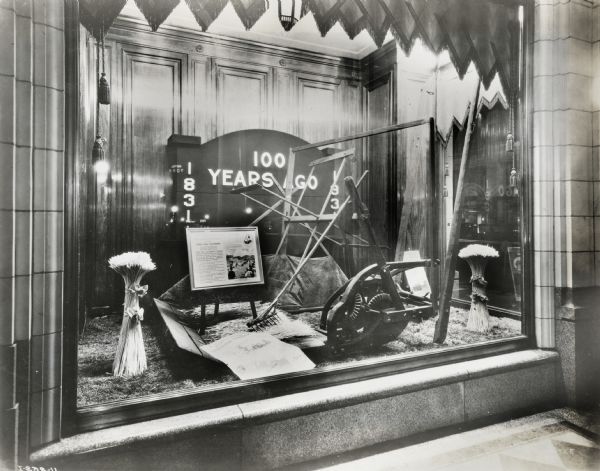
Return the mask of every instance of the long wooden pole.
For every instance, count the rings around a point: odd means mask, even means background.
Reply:
[[[474,125],[474,121],[479,99],[479,92],[481,84],[481,79],[478,79],[473,99],[470,104],[465,140],[462,151],[460,167],[456,190],[454,207],[449,239],[446,251],[441,282],[441,298],[439,310],[439,316],[435,326],[434,343],[443,343],[446,338],[449,318],[450,302],[452,294],[458,244],[460,236],[460,230],[463,206],[463,201],[462,194],[466,169],[468,164],[469,156],[470,143]]]
[[[303,151],[308,149],[315,148],[361,138],[363,138],[398,130],[405,129],[430,123],[428,118],[414,121],[398,124],[388,126],[375,129],[337,138],[330,139],[300,146],[291,149],[292,151],[297,152]]]

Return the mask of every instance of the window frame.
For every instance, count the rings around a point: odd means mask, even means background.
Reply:
[[[530,144],[532,129],[531,103],[532,99],[534,0],[487,0],[524,7],[524,14],[521,62],[521,90],[519,115],[521,142],[518,148],[522,154],[521,242],[523,261],[522,334],[514,337],[461,346],[389,357],[364,360],[350,364],[335,365],[302,372],[186,390],[182,390],[78,408],[77,403],[78,357],[78,311],[84,304],[84,282],[79,275],[85,256],[83,248],[85,240],[85,198],[88,175],[83,156],[88,150],[81,144],[80,135],[79,50],[80,46],[78,2],[74,0],[65,0],[65,196],[63,326],[63,364],[61,432],[63,436],[167,416],[257,400],[426,368],[513,352],[535,347],[533,283],[533,207],[532,160]]]

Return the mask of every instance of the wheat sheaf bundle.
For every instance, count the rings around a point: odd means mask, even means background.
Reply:
[[[156,269],[156,265],[151,259],[150,255],[146,252],[127,252],[114,256],[109,259],[109,267],[124,277],[126,276],[134,279]]]
[[[458,256],[461,258],[466,259],[466,258],[479,256],[480,257],[488,257],[495,258],[499,256],[498,251],[494,248],[488,245],[478,244],[471,244],[459,250]]]
[[[471,304],[466,328],[478,332],[488,332],[492,327],[492,323],[487,306],[488,298],[486,291],[487,283],[484,277],[485,270],[488,260],[499,257],[498,251],[494,248],[490,246],[481,244],[470,244],[459,251],[458,256],[463,259],[469,264],[472,274],[470,279],[472,288],[471,297]]]
[[[122,324],[113,366],[113,375],[118,376],[131,376],[139,374],[146,370],[147,364],[141,326],[144,311],[139,305],[139,299],[147,293],[147,286],[140,286],[141,278],[147,273],[156,269],[156,266],[147,252],[126,252],[119,255],[114,256],[109,259],[109,267],[121,275],[125,283],[125,295]]]

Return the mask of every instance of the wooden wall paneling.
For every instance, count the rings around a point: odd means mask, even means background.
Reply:
[[[273,110],[274,114],[273,121],[273,128],[280,131],[292,134],[297,135],[297,118],[296,114],[297,98],[296,88],[294,87],[295,75],[293,71],[282,67],[278,67],[274,69],[274,103]]]
[[[378,243],[389,247],[388,256],[393,255],[392,248],[396,235],[394,213],[398,203],[395,192],[396,184],[396,147],[397,133],[374,136],[363,140],[362,151],[362,165],[369,173],[366,183],[361,189],[362,195],[370,209],[371,217],[378,239]],[[360,78],[362,85],[362,125],[365,130],[377,128],[398,122],[396,110],[396,83],[395,83],[397,55],[395,42],[390,42],[372,53],[361,61]],[[374,261],[372,249],[358,251],[358,268]],[[391,219],[387,214],[392,214]]]
[[[85,171],[83,180],[84,186],[83,191],[86,203],[83,213],[82,229],[84,233],[83,239],[87,242],[84,246],[84,260],[95,260],[95,246],[96,232],[94,228],[95,222],[96,193],[95,186],[95,180],[92,168],[92,161],[91,152],[95,136],[94,132],[95,122],[95,93],[92,93],[96,84],[95,49],[92,44],[92,38],[87,31],[81,26],[80,33],[79,68],[80,72],[79,79],[79,88],[80,92],[79,103],[80,108],[79,147],[81,151],[80,162]],[[79,321],[78,325],[79,333],[84,329],[87,312],[94,304],[92,295],[96,264],[92,263],[84,264],[83,272],[81,273],[83,290],[86,295],[83,302],[83,312],[79,312]]]
[[[182,68],[180,76],[180,94],[181,116],[181,122],[180,133],[186,135],[192,135],[195,131],[195,112],[196,108],[195,101],[195,95],[194,82],[195,78],[194,69],[194,65],[189,54],[184,54],[181,66]]]
[[[95,295],[88,298],[91,306],[120,305],[120,282],[107,267],[107,258],[129,249],[154,251],[165,216],[165,204],[157,190],[171,184],[163,154],[167,138],[173,133],[187,133],[201,136],[204,142],[231,131],[252,128],[273,128],[299,135],[309,141],[345,134],[360,126],[360,105],[351,102],[359,100],[358,61],[219,37],[167,27],[156,33],[149,33],[143,24],[119,19],[107,37],[107,48],[111,49],[109,78],[113,100],[106,112],[107,157],[111,162],[113,180],[109,188],[87,201],[91,205],[101,204],[89,212],[88,236],[91,265],[88,270],[89,288]],[[86,136],[90,153],[94,135],[93,122],[87,122],[82,127],[92,137]],[[87,87],[95,90],[95,70],[89,70]],[[88,46],[88,55],[93,53],[93,44]],[[95,93],[88,91],[86,96],[95,98]],[[91,68],[96,64],[87,58]]]
[[[314,142],[340,136],[341,131],[340,118],[340,96],[339,91],[341,80],[298,72],[296,76],[296,86],[298,101],[297,110],[298,136],[309,142]]]
[[[114,223],[112,219],[114,210],[113,187],[110,180],[104,185],[97,184],[95,174],[92,174],[95,191],[95,223],[94,227],[95,247],[95,256],[92,260],[105,261],[97,264],[94,276],[93,296],[99,302],[94,306],[106,306],[103,296],[104,290],[114,287],[112,276],[108,273],[106,260],[111,256],[111,236],[114,236]],[[112,172],[118,147],[117,135],[113,125],[113,106],[99,105],[99,114],[100,134],[105,139],[104,144],[105,157],[108,161]],[[105,45],[105,63],[107,78],[110,84],[114,87],[113,79],[117,74],[115,55],[115,43],[108,41]],[[96,84],[94,80],[92,91],[94,106],[96,101]],[[92,77],[95,79],[98,72]],[[103,65],[100,60],[100,68]],[[115,92],[114,88],[110,92]]]
[[[340,80],[330,78],[317,75],[302,73],[295,73],[295,85],[297,101],[296,114],[295,112],[297,130],[295,134],[308,142],[315,142],[335,137],[339,137],[341,133],[340,117],[341,111],[340,100]],[[330,245],[331,254],[342,267],[342,254]],[[304,234],[304,232],[292,227],[292,232]]]
[[[403,239],[397,240],[395,258],[401,258],[405,250],[419,250],[421,256],[428,256],[431,251],[431,237],[427,234],[433,217],[439,216],[432,214],[428,202],[428,196],[432,190],[428,184],[430,180],[429,149],[429,130],[426,126],[406,130],[399,134],[398,139],[399,150],[402,156],[398,163],[398,172],[397,177],[404,201],[400,215],[399,220],[407,218],[402,227],[406,226],[406,233]],[[435,74],[402,71],[400,75],[398,87],[403,91],[398,100],[398,119],[402,122],[430,117],[434,115],[435,92]],[[409,182],[419,183],[411,186]]]
[[[359,81],[359,62],[351,59],[323,55],[306,51],[250,42],[232,38],[219,37],[197,31],[163,25],[159,31],[152,33],[147,30],[147,25],[139,21],[119,18],[111,28],[110,36],[119,43],[143,46],[159,51],[161,55],[178,54],[187,54],[190,63],[189,70],[193,98],[188,101],[194,105],[194,111],[190,110],[190,132],[201,136],[204,142],[223,133],[223,126],[219,123],[217,107],[217,65],[256,71],[270,70],[270,75],[267,81],[267,97],[269,101],[269,115],[265,127],[271,128],[298,134],[297,117],[287,110],[294,110],[298,103],[295,94],[297,90],[292,83],[292,94],[286,94],[287,80],[296,80],[297,74],[305,74],[310,77],[336,83],[340,80]],[[202,90],[201,70],[203,66],[194,64],[205,62],[207,76],[206,89]],[[202,92],[206,92],[206,102],[202,98]],[[208,132],[210,122],[212,132]],[[204,109],[198,110],[199,104]],[[185,129],[185,118],[182,125]]]
[[[115,223],[114,219],[114,185],[110,180],[105,184],[99,184],[94,171],[91,153],[96,134],[96,122],[98,118],[100,135],[104,138],[104,149],[105,157],[111,166],[111,174],[116,177],[119,173],[119,165],[115,158],[118,154],[118,135],[114,121],[114,107],[101,104],[96,116],[97,79],[99,71],[96,62],[99,53],[95,40],[88,34],[84,56],[81,61],[82,73],[82,94],[87,105],[83,107],[82,146],[87,154],[88,178],[87,183],[88,197],[86,232],[86,259],[91,262],[86,264],[85,280],[86,290],[86,308],[93,316],[98,308],[106,306],[110,303],[104,293],[110,292],[114,285],[114,281],[107,269],[106,261],[112,255]],[[113,96],[118,92],[118,73],[114,42],[107,41],[105,45],[105,68]],[[100,71],[102,66],[100,61]]]
[[[153,51],[128,45],[122,52],[123,75],[123,148],[122,153],[124,164],[122,181],[125,182],[123,196],[119,203],[119,208],[124,217],[123,230],[126,249],[148,251],[154,260],[158,259],[157,246],[164,230],[166,219],[166,198],[171,183],[166,154],[167,139],[172,133],[182,133],[182,84],[187,84],[187,56],[183,54],[158,55]],[[159,275],[155,272],[146,277],[152,287],[152,279]]]
[[[360,82],[353,80],[343,80],[340,87],[341,95],[341,105],[343,108],[341,127],[342,126],[342,135],[350,135],[362,131],[362,110],[361,89]]]
[[[268,67],[246,63],[217,60],[216,65],[217,124],[217,135],[222,135],[227,133],[245,129],[264,128],[269,128],[272,123],[270,88],[272,70]]]
[[[387,133],[367,138],[365,153],[365,165],[369,172],[366,192],[368,205],[370,209],[371,219],[379,244],[387,246],[390,250],[387,251],[389,257],[394,240],[393,233],[396,229],[394,219],[389,216],[394,214],[397,203],[395,192],[395,171],[396,161],[393,143],[394,136]],[[365,116],[367,129],[376,129],[393,123],[395,118],[394,103],[394,72],[390,71],[366,86]],[[372,249],[367,255],[369,263],[374,255]]]
[[[81,157],[82,165],[87,168],[86,179],[86,199],[85,222],[83,226],[85,233],[85,258],[92,261],[96,261],[96,232],[95,228],[96,220],[96,208],[97,202],[95,178],[92,167],[92,159],[91,155],[93,143],[95,138],[95,95],[94,90],[96,81],[95,48],[92,37],[85,29],[81,33],[84,43],[80,53],[80,90],[81,94],[80,101],[81,110],[80,119],[80,147],[83,152]],[[90,263],[85,266],[82,274],[84,279],[83,283],[86,291],[85,310],[87,311],[95,305],[93,297],[96,263]],[[87,312],[80,314],[79,330],[83,329]]]
[[[272,68],[245,62],[235,62],[215,58],[216,98],[217,107],[216,112],[217,136],[241,130],[263,128],[269,128],[272,124],[272,99],[269,95],[272,91]],[[233,202],[240,196],[228,194],[229,187],[224,188],[220,179],[218,186],[217,207],[217,224],[225,224],[223,219],[227,213],[226,209],[230,206],[229,201]],[[246,168],[251,164],[246,160],[250,157],[239,155],[239,168]],[[219,168],[226,168],[223,160],[223,156],[219,155]]]
[[[339,92],[341,112],[340,119],[341,135],[343,136],[355,134],[363,131],[362,108],[362,86],[358,80],[345,79],[341,81]],[[345,169],[340,181],[340,192],[338,199],[342,202],[347,195],[346,189],[343,180],[343,175],[352,175],[356,182],[362,174],[363,170],[362,159],[363,161],[363,148],[365,139],[358,139],[343,143],[344,148],[349,148],[353,147],[355,151],[354,155],[347,161]],[[343,260],[342,267],[349,277],[354,275],[359,269],[364,268],[356,263],[360,258],[360,249],[356,248],[346,247],[342,249],[335,247],[331,247],[331,252],[334,253],[338,260]],[[352,237],[347,237],[345,242],[349,243],[353,242]],[[336,171],[340,166],[336,165]],[[365,197],[362,193],[360,197]],[[359,189],[362,189],[363,183]]]
[[[342,57],[330,56],[304,50],[260,43],[222,36],[217,36],[201,32],[196,29],[187,29],[163,24],[157,32],[150,32],[147,25],[144,21],[122,18],[118,18],[111,27],[110,34],[115,40],[125,43],[156,46],[162,50],[189,54],[190,56],[203,55],[207,57],[226,58],[235,63],[245,62],[253,64],[259,64],[272,68],[279,68],[309,73],[318,76],[340,78],[356,78],[359,64],[357,60]]]
[[[191,87],[193,91],[192,135],[201,137],[203,143],[208,141],[216,136],[216,95],[215,91],[216,87],[216,83],[213,72],[214,64],[210,58],[200,56],[191,58],[190,63],[192,69],[191,73],[192,79]]]
[[[342,80],[340,87],[340,105],[342,109],[340,119],[341,135],[345,136],[355,134],[361,132],[363,127],[362,116],[362,104],[361,87],[359,82],[352,80]],[[355,180],[359,178],[363,171],[362,158],[363,160],[363,142],[366,139],[358,139],[360,140],[348,141],[343,145],[346,148],[354,147],[356,153],[350,159],[346,168],[345,173],[354,176]],[[344,185],[340,188],[345,193]]]
[[[106,43],[108,56],[106,64],[109,69],[107,76],[111,91],[111,105],[100,105],[100,132],[106,140],[104,147],[105,157],[110,165],[110,179],[106,185],[98,185],[90,162],[90,172],[88,180],[88,192],[89,218],[86,224],[87,234],[87,261],[86,268],[87,292],[86,299],[92,315],[106,313],[106,308],[116,311],[119,307],[119,281],[108,267],[108,259],[123,250],[123,232],[117,229],[123,227],[124,218],[122,208],[122,197],[124,190],[124,162],[122,148],[123,133],[122,128],[122,46],[108,37]],[[91,155],[91,147],[95,133],[96,93],[97,72],[95,59],[96,49],[95,43],[91,39],[88,43],[88,88],[81,91],[87,96],[90,103],[92,116],[87,132],[91,137],[86,145]]]

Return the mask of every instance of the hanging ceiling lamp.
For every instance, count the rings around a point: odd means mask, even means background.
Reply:
[[[298,22],[298,17],[296,13],[296,0],[278,0],[278,13],[279,19],[285,31],[290,31],[294,25]],[[297,0],[300,8],[297,10],[301,10],[301,0]]]

